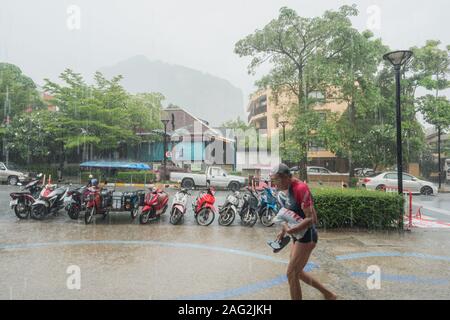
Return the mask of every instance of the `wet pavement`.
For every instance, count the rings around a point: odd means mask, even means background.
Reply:
[[[436,196],[413,196],[413,210],[415,214],[420,207],[421,209],[421,213],[433,219],[447,223],[450,223],[450,193],[443,193]]]
[[[60,215],[40,221],[29,220],[19,221],[9,207],[9,192],[18,188],[0,186],[0,299],[290,299],[285,275],[289,252],[288,248],[275,255],[265,243],[276,236],[277,228],[264,228],[259,222],[252,228],[241,227],[238,216],[231,227],[220,227],[216,219],[210,227],[197,226],[190,208],[183,225],[171,226],[168,215],[148,225],[139,225],[138,220],[132,221],[128,213],[113,213],[104,220],[98,215],[95,224],[85,226],[83,218],[74,222],[62,210]],[[450,299],[450,230],[416,228],[411,232],[370,232],[363,230],[320,230],[318,245],[306,270],[337,293],[339,299]],[[323,299],[318,291],[302,283],[304,299]],[[379,290],[375,282],[366,283],[374,277],[369,273],[380,269],[381,279]],[[217,204],[223,204],[227,192],[218,192]],[[80,278],[73,282],[72,271],[80,272]],[[81,288],[74,287],[74,283],[79,283]]]

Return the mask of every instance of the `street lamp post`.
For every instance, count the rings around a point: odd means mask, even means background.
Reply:
[[[279,124],[282,126],[283,130],[283,149],[284,153],[286,152],[286,148],[285,144],[286,140],[286,132],[285,130],[286,126],[289,122],[286,120],[282,120],[284,121],[279,121]]]
[[[167,119],[162,119],[161,122],[163,123],[164,127],[164,156],[163,164],[164,172],[163,170],[164,179],[166,179],[167,160],[167,126],[169,122],[169,120]]]
[[[403,51],[396,51],[388,53],[383,56],[383,59],[389,61],[393,65],[395,70],[396,92],[396,129],[397,143],[396,141],[397,149],[397,159],[398,189],[398,193],[403,196],[403,159],[402,146],[401,111],[401,67],[407,63],[411,58],[413,54],[411,51],[401,50]],[[403,213],[403,209],[402,207],[399,223],[400,227],[402,225]]]
[[[286,120],[282,120],[284,121],[279,121],[279,124],[282,126],[283,130],[283,142],[287,141],[286,140],[285,131],[286,126],[289,122]]]

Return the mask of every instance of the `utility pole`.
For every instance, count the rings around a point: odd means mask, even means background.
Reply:
[[[9,128],[10,120],[10,110],[11,108],[9,98],[9,89],[7,86],[6,91],[6,97],[4,105],[4,124],[6,128]],[[9,150],[7,147],[6,142],[7,144],[6,138],[3,138],[3,146],[5,157],[5,162],[7,166],[9,162]]]
[[[282,126],[283,130],[283,151],[285,157],[286,155],[286,144],[285,146],[286,140],[286,126],[289,122],[286,120],[282,120],[284,121],[279,121],[279,124]],[[283,162],[283,159],[282,160]]]

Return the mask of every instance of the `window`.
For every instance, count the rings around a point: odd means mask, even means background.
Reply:
[[[220,176],[221,174],[221,170],[217,168],[213,168],[211,171],[211,175],[214,176]]]
[[[330,172],[330,171],[324,168],[322,168],[321,170],[320,168],[320,173],[322,173],[329,174]]]
[[[319,173],[319,169],[317,168],[308,168],[308,173]]]
[[[384,178],[386,179],[390,179],[397,180],[397,174],[393,173],[389,173],[391,174],[386,174]]]
[[[325,99],[324,98],[324,94],[320,91],[314,91],[309,93],[309,98],[321,100]]]
[[[409,175],[405,174],[403,174],[403,180],[412,181],[413,179],[413,177]]]
[[[6,168],[2,163],[0,166],[0,170],[6,170]]]

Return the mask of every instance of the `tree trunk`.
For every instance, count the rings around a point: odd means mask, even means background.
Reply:
[[[353,139],[350,139],[349,150],[348,149],[349,157],[349,177],[348,186],[351,187],[356,187],[353,185],[354,171],[354,165],[352,157],[352,145]],[[355,104],[353,100],[353,98],[349,106],[349,108],[350,124],[353,129],[355,125]]]
[[[301,149],[301,155],[298,167],[299,167],[299,175],[301,180],[305,182],[308,182],[307,170],[307,158],[308,146],[307,141],[303,140],[303,141],[304,142],[300,141]],[[307,107],[306,104],[302,107],[302,96],[303,74],[303,70],[300,69],[299,72],[298,94],[299,114],[300,117],[304,115]]]

